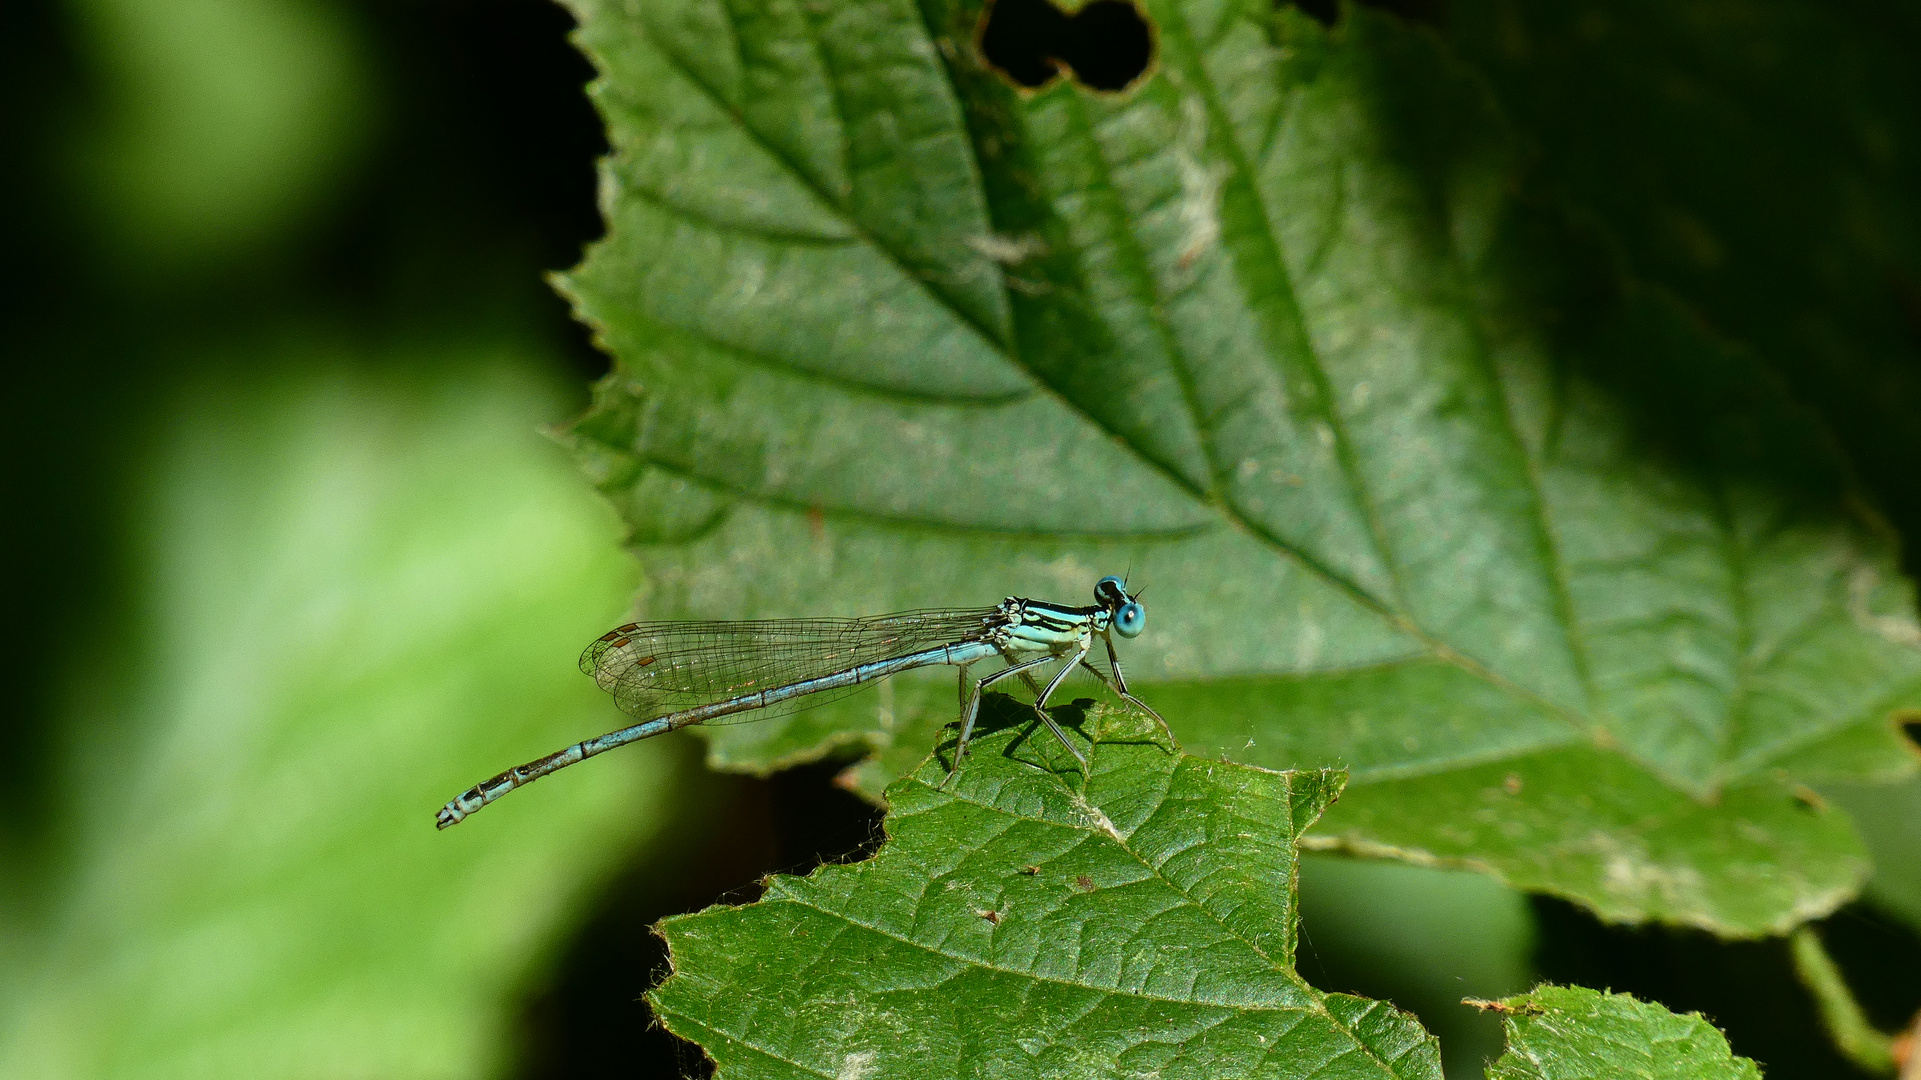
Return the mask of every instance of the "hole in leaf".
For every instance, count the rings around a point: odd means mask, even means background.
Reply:
[[[1917,750],[1921,750],[1921,715],[1905,714],[1898,718],[1900,730],[1908,740]]]
[[[1059,75],[1064,65],[1081,84],[1099,91],[1121,91],[1143,74],[1152,62],[1154,44],[1151,26],[1134,4],[1121,0],[1094,0],[1070,15],[1048,0],[994,0],[980,29],[979,48],[987,61],[1014,82],[1029,89],[1044,86]]]

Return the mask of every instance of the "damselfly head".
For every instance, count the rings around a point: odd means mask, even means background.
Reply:
[[[1098,582],[1095,589],[1096,602],[1110,613],[1110,627],[1126,639],[1136,637],[1143,631],[1145,623],[1145,608],[1126,593],[1124,580],[1109,575]]]

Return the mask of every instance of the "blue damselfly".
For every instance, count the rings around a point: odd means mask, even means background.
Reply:
[[[582,653],[579,666],[641,723],[590,739],[495,776],[451,800],[437,813],[437,827],[445,829],[515,788],[609,749],[683,727],[748,713],[757,718],[815,705],[901,671],[937,665],[958,666],[963,709],[950,779],[964,756],[986,687],[1017,674],[1035,691],[1038,717],[1084,767],[1087,761],[1045,709],[1053,692],[1076,667],[1084,668],[1167,729],[1164,719],[1128,691],[1111,635],[1134,638],[1145,628],[1145,609],[1120,578],[1109,576],[1096,583],[1093,606],[1083,608],[1011,596],[993,608],[925,610],[854,619],[809,619],[720,622],[629,623],[599,638]],[[1008,666],[968,684],[968,668],[976,662],[1000,658]],[[1056,660],[1064,662],[1044,688],[1034,677],[1034,669]],[[1105,647],[1111,675],[1088,660],[1097,637]]]

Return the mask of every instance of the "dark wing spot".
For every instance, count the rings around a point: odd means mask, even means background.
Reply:
[[[630,638],[622,637],[609,643],[611,648],[620,648],[625,646],[630,643]]]

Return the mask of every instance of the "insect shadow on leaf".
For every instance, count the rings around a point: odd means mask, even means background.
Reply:
[[[976,738],[987,733],[1012,727],[1025,729],[1001,751],[1005,757],[1017,758],[1039,730],[1045,736],[1032,706],[1008,695],[990,691],[984,695],[975,731]],[[1084,734],[1088,710],[1095,705],[1094,699],[1078,698],[1071,703],[1050,707],[1049,712],[1063,728]],[[935,752],[944,765],[951,770],[955,767],[954,751],[957,744],[958,724],[949,726]],[[1045,760],[1048,750],[1035,751]],[[1059,743],[1051,743],[1057,750]]]

